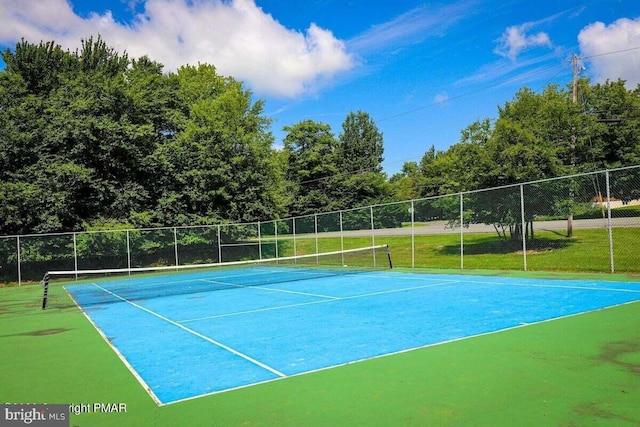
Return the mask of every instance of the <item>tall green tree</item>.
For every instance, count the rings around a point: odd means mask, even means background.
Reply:
[[[34,214],[28,215],[29,220],[20,223],[0,220],[5,232],[55,231],[81,228],[82,221],[102,215],[114,196],[113,185],[119,179],[128,179],[130,157],[118,151],[120,145],[112,139],[127,139],[127,134],[139,132],[131,126],[119,126],[123,112],[122,73],[127,69],[128,59],[107,48],[101,39],[83,41],[82,50],[74,53],[66,52],[52,43],[29,44],[23,41],[17,45],[15,53],[5,52],[3,56],[8,65],[0,81],[0,121],[4,125],[0,133],[0,158],[4,159],[4,185],[13,186],[13,202],[20,206],[35,207]],[[0,205],[0,218],[13,207]]]
[[[28,42],[23,39],[15,46],[13,53],[8,49],[3,52],[3,59],[7,65],[4,71],[7,75],[20,76],[27,91],[34,95],[43,95],[48,93],[61,85],[60,76],[78,69],[79,65],[77,51],[75,55],[63,49],[53,41],[41,42],[37,45]],[[90,42],[83,42],[85,45]]]
[[[345,173],[368,172],[382,172],[382,165],[384,148],[383,145],[383,136],[375,123],[371,118],[368,113],[361,111],[349,113],[342,124],[342,133],[338,136],[337,164],[341,172]]]
[[[336,152],[336,164],[338,171],[335,184],[336,194],[336,206],[343,208],[350,208],[389,201],[394,191],[382,169],[383,153],[383,136],[375,123],[366,112],[359,111],[355,113],[349,113],[342,124],[342,132],[339,136]]]
[[[197,221],[211,222],[225,220],[244,222],[274,218],[282,214],[284,208],[282,178],[277,168],[278,161],[276,153],[272,148],[273,138],[268,129],[270,121],[263,116],[263,101],[253,102],[249,91],[242,87],[242,83],[230,78],[218,75],[214,66],[201,64],[197,66],[183,66],[174,77],[178,82],[178,96],[183,107],[179,120],[181,130],[172,140],[157,148],[153,167],[156,174],[164,174],[156,183],[160,189],[156,214],[160,222],[167,224],[179,224]]]
[[[338,143],[333,134],[329,125],[309,120],[304,120],[294,125],[283,127],[287,134],[284,140],[284,149],[287,159],[287,166],[285,176],[289,184],[291,197],[289,211],[290,215],[301,215],[338,209],[340,203],[336,201],[335,192],[336,175],[338,175],[337,158]]]

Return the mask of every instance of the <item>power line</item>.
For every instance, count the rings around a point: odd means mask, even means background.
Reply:
[[[553,67],[540,68],[508,78],[472,91],[466,92],[442,101],[437,101],[409,110],[381,118],[377,120],[379,122],[388,120],[426,109],[433,106],[442,104],[451,101],[469,96],[497,87],[541,73],[546,72],[557,67],[557,65]],[[297,184],[307,184],[341,176],[347,176],[365,172],[375,169],[375,167],[346,172],[340,172],[336,174],[320,178],[304,181]],[[576,59],[587,59],[602,56],[623,53],[636,50],[640,50],[640,46],[630,48],[581,57]],[[557,72],[547,81],[546,86],[561,73],[566,61],[563,61],[563,64],[560,64]],[[394,160],[392,164],[405,163],[409,160]],[[573,58],[568,61],[573,62]]]
[[[639,50],[640,46],[636,46],[638,47],[634,47],[620,50],[616,51],[607,52],[593,55],[580,57],[579,59],[586,59],[603,56],[615,54],[622,53],[635,50]]]
[[[442,101],[437,101],[409,110],[378,119],[378,122],[388,120],[418,111],[420,111],[430,107],[448,102],[454,100],[473,95],[497,87],[508,84],[515,81],[535,75],[539,73],[545,72],[557,67],[553,67],[541,68],[517,75],[505,80],[496,82],[496,83],[483,87],[479,89],[454,96]],[[553,78],[559,74],[561,70],[555,74]]]
[[[415,112],[423,110],[427,108],[457,99],[476,94],[515,81],[540,73],[545,72],[551,69],[550,67],[538,69],[522,74],[510,78],[481,88],[476,90],[460,94],[442,101],[433,102],[429,104],[395,114],[381,118],[377,121],[385,121]],[[623,53],[636,50],[640,50],[640,46],[592,55],[580,57],[577,59],[586,59],[608,55]],[[560,69],[547,81],[546,86],[561,73],[564,66],[562,65]],[[563,63],[572,62],[573,58],[568,61],[563,61]],[[404,162],[401,159],[392,163]]]
[[[379,122],[384,121],[408,114],[426,109],[430,107],[468,96],[474,95],[481,92],[525,78],[539,73],[546,72],[555,67],[549,68],[542,68],[514,76],[506,80],[489,85],[476,90],[460,94],[442,101],[437,101],[418,107],[378,119]],[[587,56],[580,57],[577,59],[587,59],[602,56],[621,53],[636,50],[640,50],[640,46],[631,48]],[[557,73],[552,76],[547,82],[547,84],[558,76],[561,72],[563,68],[560,68]],[[572,59],[568,60],[562,62],[571,62]]]

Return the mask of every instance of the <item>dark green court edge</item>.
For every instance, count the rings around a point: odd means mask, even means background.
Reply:
[[[84,413],[70,416],[70,426],[467,426],[640,426],[640,302],[625,305],[421,349],[159,407],[80,311],[72,306],[41,311],[41,286],[0,288],[0,401],[4,403],[63,403],[67,404],[126,403],[126,413]],[[603,276],[609,280],[621,277]]]

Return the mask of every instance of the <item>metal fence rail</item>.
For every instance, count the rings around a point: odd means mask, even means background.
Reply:
[[[433,268],[583,271],[640,273],[640,262],[637,245],[640,240],[640,165],[482,190],[255,223],[43,234],[12,236],[0,236],[0,283],[21,283],[40,280],[45,271],[145,267],[212,263],[326,252],[390,242],[395,265],[412,268]]]

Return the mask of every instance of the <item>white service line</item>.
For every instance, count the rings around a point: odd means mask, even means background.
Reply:
[[[94,283],[93,285],[105,292],[106,292],[127,303],[152,315],[173,325],[208,342],[232,353],[258,366],[271,372],[280,377],[286,377],[285,374],[234,349],[195,331],[183,325],[131,301],[100,286]]]
[[[227,313],[196,318],[180,320],[177,322],[184,323],[233,316],[283,309],[311,305],[328,303],[333,302],[374,296],[400,292],[422,289],[459,283],[458,281],[447,281],[440,283],[418,286],[382,291],[364,294],[361,294],[344,297],[332,297],[332,299],[328,299],[295,304],[243,311],[237,312]]]
[[[632,289],[604,287],[590,286],[555,284],[545,284],[529,283],[517,282],[515,278],[513,283],[503,282],[485,281],[477,280],[461,281],[461,283],[480,284],[486,285],[509,286],[521,287],[544,288],[549,288],[570,289],[579,290],[602,291],[616,292],[633,293],[640,293],[640,290]],[[541,279],[545,281],[550,279]],[[611,284],[616,282],[607,282]]]

